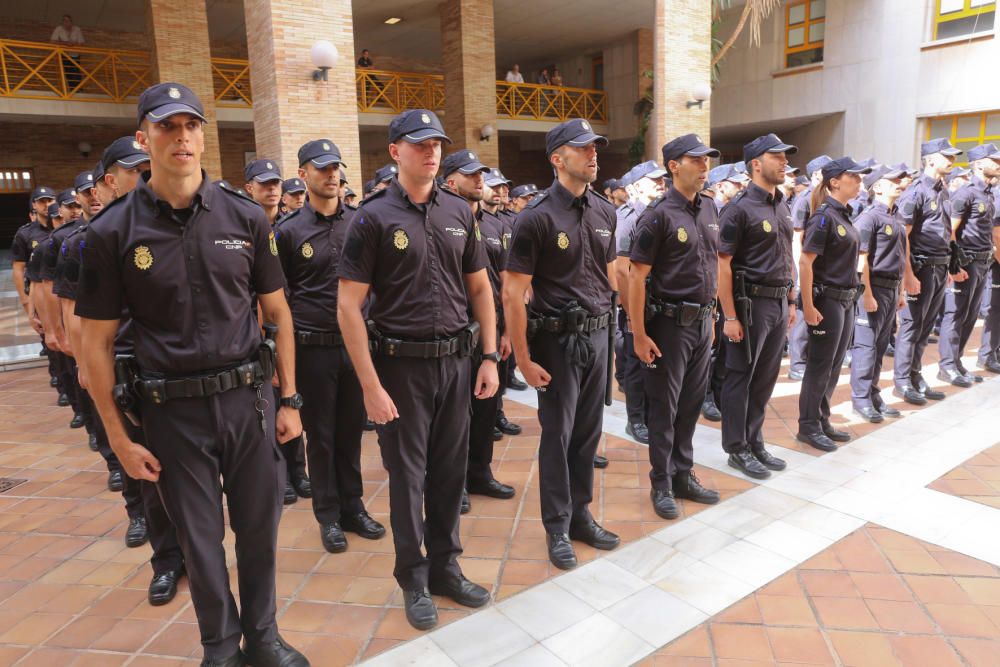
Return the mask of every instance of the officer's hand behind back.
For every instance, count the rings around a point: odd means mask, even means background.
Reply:
[[[641,337],[637,336],[633,337],[635,353],[638,358],[643,362],[647,364],[653,364],[657,358],[663,355],[651,337],[645,335]]]

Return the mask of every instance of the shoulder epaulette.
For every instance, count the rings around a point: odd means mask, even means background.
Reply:
[[[438,192],[446,193],[451,196],[455,197],[465,202],[466,202],[465,198],[453,191],[446,187],[442,187],[438,188]]]
[[[537,206],[548,197],[548,191],[542,191],[535,196],[526,206],[526,208],[533,208]]]
[[[216,184],[221,190],[247,203],[250,203],[258,207],[261,205],[251,198],[244,190],[236,188],[224,180],[216,181]]]
[[[613,203],[601,192],[595,189],[591,189],[590,192],[598,197],[605,202],[613,206]]]
[[[88,224],[92,224],[106,214],[107,211],[119,205],[128,198],[131,193],[117,197],[109,203],[103,206],[99,212],[91,218]]]
[[[382,189],[371,193],[360,202],[360,207],[362,207],[371,201],[384,196],[384,194],[389,188],[384,188]]]
[[[646,208],[654,208],[665,200],[665,193],[659,195],[648,204]]]
[[[746,194],[747,190],[742,190],[733,196],[727,204],[728,205],[734,204],[742,199]]]

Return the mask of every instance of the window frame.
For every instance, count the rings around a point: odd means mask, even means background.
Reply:
[[[825,12],[823,18],[811,19],[811,0],[790,0],[785,6],[785,25],[783,67],[789,68],[788,59],[790,55],[819,48],[823,48],[825,57]],[[801,25],[804,29],[804,40],[801,46],[789,47],[789,35],[793,26],[790,23],[790,15],[792,7],[803,5],[805,10],[805,18],[801,24],[795,24],[796,29]],[[824,38],[818,42],[809,42],[809,34],[811,26],[818,23],[824,23]],[[803,66],[819,65],[824,60],[820,61]]]
[[[953,145],[975,141],[977,145],[988,143],[1000,143],[1000,133],[993,135],[986,135],[986,122],[988,116],[1000,115],[1000,109],[986,111],[927,117],[925,124],[925,140],[931,140],[931,128],[933,121],[951,120],[951,130],[947,137]],[[978,136],[958,136],[958,125],[960,120],[968,118],[979,118],[979,125]],[[968,163],[964,152],[962,158],[966,161],[956,161],[955,165],[966,166]]]
[[[934,0],[934,10],[932,30],[932,40],[936,41],[940,39],[952,39],[950,38],[940,38],[938,35],[940,26],[943,24],[976,16],[991,11],[994,13],[994,24],[989,28],[961,35],[954,36],[951,38],[960,38],[978,35],[991,32],[996,28],[996,13],[998,9],[998,2],[994,1],[981,7],[973,8],[971,5],[972,0],[963,0],[964,8],[959,12],[953,12],[948,14],[946,18],[941,15],[941,0]]]

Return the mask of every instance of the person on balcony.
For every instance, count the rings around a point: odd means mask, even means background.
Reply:
[[[372,68],[374,64],[368,49],[363,49],[361,53],[361,57],[357,60],[357,66],[361,68]]]
[[[564,85],[562,76],[558,69],[554,67],[550,80],[551,85],[554,86],[560,87]]]
[[[73,23],[71,15],[65,14],[62,18],[61,24],[54,29],[49,41],[59,44],[72,45],[80,45],[85,44],[81,29]],[[80,54],[67,52],[62,57],[62,61],[67,89],[67,91],[73,91],[80,83],[82,78],[79,66]]]
[[[505,79],[508,83],[524,83],[524,78],[520,71],[518,64],[514,64],[511,69],[507,73]]]
[[[551,85],[551,82],[548,71],[547,69],[542,69],[537,78],[536,83],[540,85]]]

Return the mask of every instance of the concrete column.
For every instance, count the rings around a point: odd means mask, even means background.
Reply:
[[[687,108],[686,102],[691,99],[691,92],[696,86],[711,83],[711,13],[712,3],[707,0],[655,0],[653,59],[654,81],[654,108],[647,136],[647,158],[662,161],[661,148],[667,141],[682,134],[697,133],[705,142],[709,142],[710,126],[710,101],[705,101],[702,108]]]
[[[257,155],[278,160],[285,179],[296,174],[298,148],[307,141],[319,138],[329,138],[340,148],[351,188],[360,194],[362,182],[354,60],[354,44],[351,0],[244,0],[253,102],[254,126]],[[313,81],[310,49],[318,39],[333,42],[340,55],[339,63],[328,72],[328,81]]]
[[[444,76],[445,110],[443,121],[446,132],[455,144],[446,148],[446,152],[464,148],[475,151],[483,162],[491,166],[499,166],[499,131],[488,141],[481,141],[481,128],[488,124],[496,126],[496,71],[493,0],[444,0],[440,5],[442,64]]]
[[[148,23],[153,45],[153,62],[155,80],[159,82],[173,81],[184,84],[197,94],[203,104],[208,122],[205,127],[205,151],[201,164],[211,179],[222,178],[220,152],[207,17],[205,0],[149,0]]]

